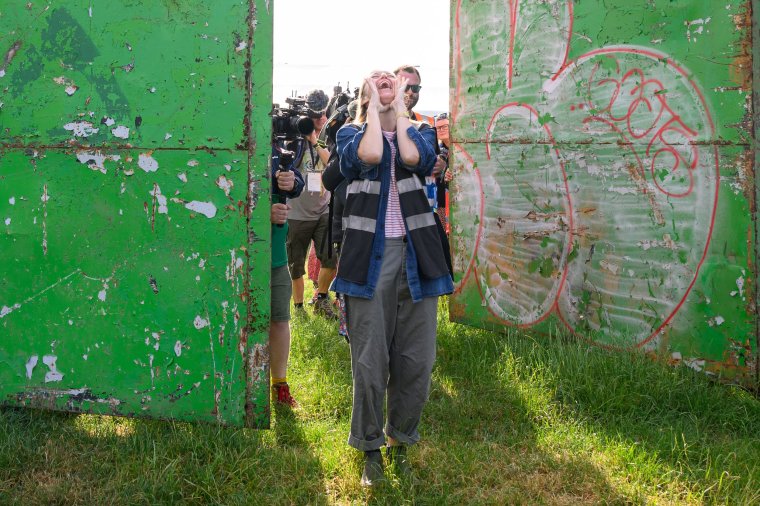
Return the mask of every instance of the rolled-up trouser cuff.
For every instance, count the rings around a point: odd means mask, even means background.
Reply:
[[[381,436],[375,439],[370,441],[359,439],[353,436],[354,435],[349,435],[348,442],[349,446],[353,447],[361,451],[367,451],[380,449],[381,447],[385,445],[385,437]]]
[[[386,424],[385,431],[386,436],[391,438],[403,444],[408,445],[412,445],[418,442],[420,438],[419,432],[415,428],[414,432],[410,435],[405,434],[389,424]]]

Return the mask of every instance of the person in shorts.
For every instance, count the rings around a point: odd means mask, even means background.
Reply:
[[[271,302],[269,338],[270,370],[273,396],[277,403],[293,407],[298,405],[291,395],[287,379],[287,371],[291,339],[290,326],[290,312],[291,282],[288,270],[286,250],[285,246],[288,228],[287,219],[289,208],[285,201],[286,197],[296,197],[304,188],[304,180],[296,170],[279,171],[279,163],[273,163],[273,179],[277,183],[272,185],[280,191],[273,192],[270,219],[271,223],[272,251],[271,278]]]
[[[303,311],[305,265],[310,245],[313,241],[317,257],[320,263],[317,285],[317,299],[314,305],[314,313],[333,319],[337,319],[328,295],[328,291],[336,271],[335,257],[328,254],[328,240],[330,192],[325,189],[321,182],[322,172],[329,158],[329,152],[326,147],[319,139],[319,133],[327,120],[325,112],[328,102],[328,96],[321,90],[314,90],[307,95],[306,104],[315,128],[313,132],[296,141],[288,148],[297,153],[297,168],[306,181],[306,186],[299,197],[287,200],[289,205],[287,247],[288,264],[292,281],[293,301],[295,309]]]

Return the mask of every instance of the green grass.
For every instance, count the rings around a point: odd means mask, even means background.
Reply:
[[[447,322],[442,310],[439,328],[439,349],[430,400],[423,415],[421,443],[409,451],[416,477],[409,482],[389,474],[387,483],[369,492],[358,485],[362,463],[360,454],[346,445],[350,417],[351,385],[349,348],[332,323],[313,317],[294,320],[294,339],[289,380],[300,409],[274,411],[272,431],[234,429],[202,424],[174,423],[0,408],[0,504],[15,504],[544,504],[760,504],[760,401],[742,389],[715,383],[685,368],[672,368],[636,353],[621,354],[550,336],[533,336],[522,333],[497,334]]]

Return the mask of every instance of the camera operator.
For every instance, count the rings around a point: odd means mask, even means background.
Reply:
[[[301,174],[292,168],[294,154],[273,143],[271,163],[272,179],[272,203],[270,212],[272,261],[271,266],[271,311],[269,331],[270,355],[270,370],[273,395],[277,403],[293,407],[297,405],[290,392],[287,380],[287,370],[291,339],[290,326],[290,315],[291,281],[288,273],[286,247],[288,206],[285,198],[296,198],[302,191],[305,184]]]
[[[317,299],[314,305],[314,313],[332,319],[337,318],[329,298],[328,289],[335,275],[335,257],[328,254],[329,203],[331,194],[323,187],[321,180],[322,172],[329,158],[329,152],[323,142],[319,141],[319,134],[327,120],[325,112],[328,105],[328,96],[321,90],[313,90],[307,94],[305,101],[306,113],[312,120],[314,129],[310,134],[301,136],[288,144],[288,148],[296,152],[296,166],[306,180],[306,187],[299,197],[289,200],[289,205],[287,251],[292,286],[294,307],[303,313],[304,284],[305,264],[310,244],[313,240],[317,258],[320,262],[317,291]]]

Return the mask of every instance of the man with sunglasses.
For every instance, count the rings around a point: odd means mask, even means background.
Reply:
[[[434,121],[432,117],[420,114],[413,111],[419,99],[419,95],[421,88],[421,77],[417,68],[411,65],[403,65],[394,70],[395,75],[403,77],[407,79],[407,83],[405,93],[404,100],[406,107],[411,119],[427,123],[432,127],[434,125]]]
[[[425,178],[429,202],[435,218],[442,246],[444,250],[445,260],[450,273],[453,278],[453,273],[448,238],[445,228],[437,211],[439,199],[439,186],[443,186],[443,176],[448,166],[448,159],[441,155],[438,144],[436,139],[436,150],[437,158],[431,175]],[[394,74],[406,78],[407,82],[404,98],[404,102],[410,119],[426,123],[431,127],[435,128],[435,118],[420,114],[412,110],[419,100],[421,77],[416,67],[412,65],[402,65],[394,70]]]

